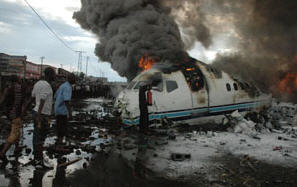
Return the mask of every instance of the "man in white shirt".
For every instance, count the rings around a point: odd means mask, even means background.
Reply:
[[[34,99],[35,101],[35,106],[32,113],[34,123],[33,138],[33,151],[35,163],[36,166],[44,166],[43,163],[43,144],[47,134],[49,128],[49,124],[48,123],[49,117],[52,113],[53,97],[53,91],[51,86],[50,83],[55,80],[55,73],[53,69],[51,68],[46,68],[44,71],[44,77],[36,83],[35,84],[32,91],[32,97],[31,101],[27,105],[33,101]]]

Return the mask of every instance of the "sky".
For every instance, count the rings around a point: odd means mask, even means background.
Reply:
[[[79,0],[27,0],[30,4],[54,31],[71,49],[68,48],[51,33],[32,10],[27,5],[24,0],[0,0],[0,52],[12,55],[23,55],[27,56],[27,60],[36,63],[41,63],[41,57],[45,57],[43,63],[66,69],[70,71],[77,71],[78,53],[72,51],[84,51],[83,58],[82,71],[86,73],[86,57],[89,56],[88,69],[88,75],[97,76],[102,76],[106,77],[111,81],[126,81],[126,79],[120,76],[111,68],[109,63],[101,62],[94,54],[94,50],[97,39],[95,35],[80,28],[79,24],[72,19],[73,12],[79,10],[81,5]],[[212,61],[216,55],[216,50],[206,50],[197,42],[195,47],[189,51],[190,55],[207,63]]]
[[[66,47],[50,32],[37,16],[27,5],[24,0],[0,0],[0,53],[6,53],[12,55],[23,55],[27,56],[27,60],[36,63],[41,63],[41,57],[45,57],[43,63],[57,67],[62,67],[70,71],[77,71],[78,54]],[[83,56],[83,66],[82,71],[86,73],[86,57],[89,56],[88,69],[88,75],[108,77],[109,81],[126,81],[126,79],[120,76],[110,67],[109,63],[104,62],[100,62],[94,54],[94,48],[97,40],[95,36],[81,28],[72,18],[73,12],[80,9],[80,0],[27,0],[31,5],[45,21],[65,43],[75,51],[84,51]]]

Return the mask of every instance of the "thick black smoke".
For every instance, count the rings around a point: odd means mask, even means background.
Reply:
[[[291,0],[247,0],[243,1],[231,0],[217,0],[213,1],[216,7],[216,11],[225,16],[231,18],[236,34],[237,52],[230,54],[222,54],[218,55],[214,62],[214,65],[230,73],[239,75],[244,79],[250,80],[256,84],[266,92],[272,92],[275,96],[279,96],[286,100],[297,101],[296,92],[297,94],[297,86],[292,86],[296,84],[297,76],[297,62],[296,58],[297,52],[297,26],[296,22],[297,12],[297,1]],[[286,85],[281,85],[289,88],[282,88],[279,86],[288,73],[296,77],[288,81]]]
[[[253,82],[265,92],[272,92],[276,96],[286,96],[287,100],[297,100],[296,94],[297,90],[297,71],[297,28],[296,23],[297,11],[297,0],[190,0],[81,0],[82,4],[81,10],[74,13],[74,17],[84,29],[90,30],[98,36],[99,42],[96,47],[95,53],[102,60],[110,62],[112,66],[120,75],[125,76],[130,80],[141,71],[138,67],[138,62],[141,56],[147,54],[164,61],[168,60],[174,63],[182,61],[187,49],[191,49],[198,40],[204,48],[221,49],[228,49],[228,53],[220,53],[214,61],[214,66]],[[291,79],[284,81],[287,77]]]
[[[138,64],[139,59],[146,54],[155,57],[159,57],[166,58],[169,53],[178,53],[183,52],[184,47],[181,38],[178,27],[172,18],[167,15],[166,12],[157,1],[149,0],[81,0],[82,4],[81,10],[79,12],[75,12],[73,17],[79,22],[84,29],[90,30],[98,36],[100,41],[96,46],[95,53],[101,60],[110,62],[112,64],[112,68],[118,72],[121,76],[124,76],[130,79],[134,77],[139,73]]]
[[[203,16],[197,14],[198,6],[194,0],[187,0],[183,1],[175,0],[81,0],[82,6],[80,11],[74,13],[73,18],[85,29],[90,30],[98,36],[99,42],[96,46],[95,53],[100,59],[111,63],[113,69],[117,71],[120,75],[132,79],[141,71],[138,67],[138,62],[141,57],[145,55],[149,55],[163,61],[168,60],[175,64],[186,54],[185,49],[192,47],[196,40],[193,36],[200,40],[204,46],[208,47],[211,43],[209,31],[203,23]],[[184,29],[183,35],[185,39],[186,47],[182,39],[178,26],[179,23]],[[192,14],[189,12],[187,7],[191,7]],[[186,17],[191,17],[192,22]],[[182,3],[188,2],[186,6]],[[176,18],[178,24],[173,19]]]

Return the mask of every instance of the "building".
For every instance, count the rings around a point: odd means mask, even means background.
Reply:
[[[1,76],[7,76],[16,75],[22,78],[26,78],[26,74],[25,69],[27,57],[25,56],[21,56],[9,55],[2,53],[0,53],[0,72]]]
[[[27,61],[26,64],[26,79],[39,79],[40,77],[40,73],[41,69],[40,65]]]
[[[14,75],[15,75],[23,79],[40,79],[41,75],[41,71],[42,72],[48,67],[52,68],[56,72],[57,78],[58,80],[63,81],[70,73],[70,72],[66,70],[61,68],[57,68],[49,65],[42,65],[27,61],[27,57],[26,56],[22,56],[10,55],[4,53],[0,53],[0,91],[2,86],[5,86],[3,84],[9,80],[9,76]]]

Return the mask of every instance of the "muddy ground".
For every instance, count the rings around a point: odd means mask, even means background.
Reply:
[[[284,167],[268,164],[251,159],[247,159],[245,156],[239,157],[235,157],[232,155],[228,155],[218,158],[213,158],[213,162],[217,162],[220,166],[211,169],[211,178],[207,177],[209,174],[197,172],[197,176],[190,182],[185,183],[174,181],[167,181],[163,179],[149,181],[137,176],[133,170],[129,167],[127,165],[120,155],[114,154],[109,155],[103,154],[98,154],[95,159],[87,169],[76,171],[69,179],[72,186],[82,187],[93,186],[120,187],[132,187],[137,186],[150,187],[154,186],[159,187],[178,187],[183,186],[187,187],[208,186],[267,186],[297,186],[297,169]]]
[[[72,126],[69,136],[72,144],[58,153],[53,148],[55,132],[53,127],[48,138],[47,154],[54,160],[56,159],[57,164],[67,162],[78,158],[83,159],[72,165],[66,167],[56,168],[55,172],[46,170],[37,170],[31,165],[26,165],[32,158],[32,126],[29,116],[25,125],[23,145],[20,156],[15,155],[12,147],[8,154],[9,156],[10,164],[0,170],[0,186],[63,186],[86,187],[98,186],[111,187],[131,187],[135,186],[154,187],[176,187],[183,186],[187,187],[206,186],[297,186],[297,167],[285,167],[278,165],[271,164],[251,158],[247,155],[236,156],[229,153],[218,157],[214,155],[210,158],[214,164],[209,167],[206,172],[205,168],[195,172],[193,177],[185,182],[166,180],[162,178],[154,178],[149,180],[144,176],[139,174],[132,168],[118,151],[113,151],[112,138],[119,137],[120,131],[117,120],[109,116],[98,119],[87,117],[86,111],[91,115],[90,111],[102,105],[103,100],[94,100],[75,101],[76,121],[71,122]],[[4,123],[0,122],[2,130],[1,135],[3,141],[9,129]],[[128,136],[136,132],[132,129],[126,129]],[[185,128],[184,131],[191,131],[192,129]],[[147,171],[146,175],[150,175],[152,171]],[[56,158],[63,156],[65,160]],[[208,126],[205,131],[211,130]],[[214,129],[220,131],[225,129]],[[107,107],[108,101],[105,105]]]

